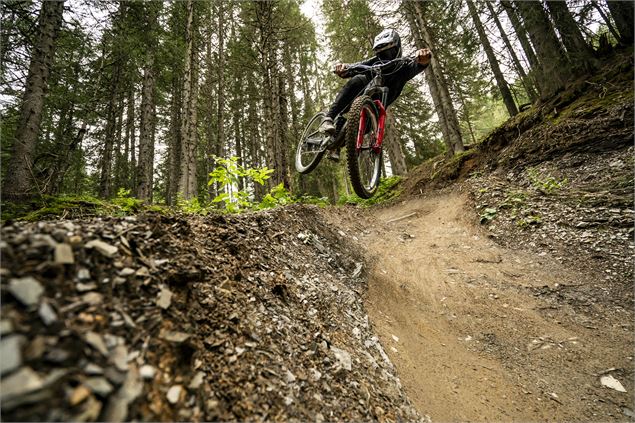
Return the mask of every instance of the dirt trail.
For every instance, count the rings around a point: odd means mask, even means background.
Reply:
[[[435,421],[575,421],[629,420],[632,415],[633,389],[633,311],[617,310],[609,304],[594,304],[591,308],[548,294],[563,289],[575,290],[596,276],[576,273],[548,257],[504,249],[493,242],[470,218],[473,213],[466,204],[466,196],[458,193],[448,193],[425,199],[410,200],[393,207],[371,211],[375,224],[360,240],[372,253],[367,308],[371,319],[409,395],[422,414],[427,414]],[[619,380],[628,392],[622,393],[602,386],[599,379],[604,373]],[[407,218],[391,221],[412,214]]]

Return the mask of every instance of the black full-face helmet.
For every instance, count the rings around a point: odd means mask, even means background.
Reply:
[[[385,29],[374,38],[373,49],[376,55],[380,60],[389,61],[401,56],[401,42],[399,34],[393,29]]]

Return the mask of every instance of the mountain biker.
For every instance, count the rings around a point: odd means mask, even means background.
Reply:
[[[375,56],[361,62],[353,64],[338,63],[335,67],[335,73],[342,78],[350,78],[349,80],[339,92],[320,126],[319,130],[328,135],[335,135],[336,129],[333,120],[338,114],[348,111],[353,100],[363,92],[365,87],[372,80],[369,72],[352,77],[346,73],[350,67],[357,65],[371,65],[396,59],[402,55],[400,35],[393,29],[385,29],[375,37],[373,45]],[[389,88],[389,92],[386,107],[395,101],[400,94],[407,81],[413,78],[424,70],[430,62],[432,54],[428,48],[416,50],[414,62],[406,64],[390,74],[384,75],[384,84]],[[329,158],[333,160],[339,160],[339,151],[329,150]],[[341,128],[338,124],[337,131]]]

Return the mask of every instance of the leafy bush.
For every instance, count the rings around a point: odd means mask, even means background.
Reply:
[[[231,157],[227,159],[214,156],[215,164],[214,170],[209,174],[210,178],[208,182],[208,186],[216,183],[219,186],[224,187],[226,191],[216,196],[211,203],[223,203],[225,207],[225,212],[234,213],[253,208],[253,205],[249,198],[249,193],[244,190],[234,189],[239,186],[241,178],[248,178],[261,185],[268,179],[274,170],[266,167],[260,168],[247,168],[238,164],[238,157]]]

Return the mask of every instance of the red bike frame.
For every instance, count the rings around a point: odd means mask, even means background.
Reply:
[[[383,140],[385,125],[386,114],[386,110],[380,100],[374,100],[374,102],[377,107],[379,111],[378,133],[375,144],[372,147],[373,151],[377,154],[381,151],[381,147]],[[357,136],[356,144],[356,148],[358,151],[361,149],[363,142],[363,136],[365,131],[366,121],[366,113],[364,113],[364,109],[362,109]]]

